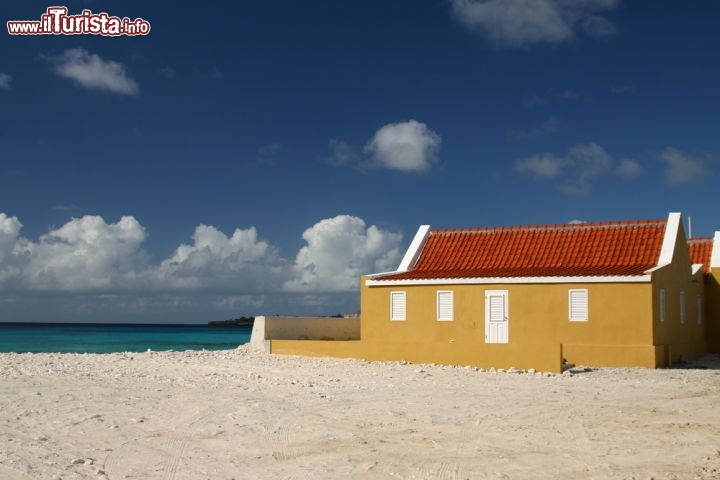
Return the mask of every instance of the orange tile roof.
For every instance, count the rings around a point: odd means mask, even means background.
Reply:
[[[709,274],[710,270],[710,263],[712,252],[713,242],[713,238],[709,237],[705,238],[696,238],[688,239],[688,244],[691,263],[696,264],[703,264],[704,272]]]
[[[376,280],[407,279],[431,279],[495,277],[574,276],[638,275],[657,265],[663,241],[667,220],[633,221],[467,229],[431,230],[417,263],[406,272],[394,273],[376,276]]]

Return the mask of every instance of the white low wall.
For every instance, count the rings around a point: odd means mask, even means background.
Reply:
[[[360,318],[310,317],[292,317],[258,316],[254,319],[250,345],[259,350],[269,351],[269,340],[360,340]]]

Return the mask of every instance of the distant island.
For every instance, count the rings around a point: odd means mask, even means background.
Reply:
[[[208,321],[208,326],[253,326],[254,317],[250,316],[251,317],[242,317],[234,319],[225,320],[217,321]]]

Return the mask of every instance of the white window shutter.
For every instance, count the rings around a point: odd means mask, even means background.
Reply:
[[[571,289],[569,292],[569,321],[588,321],[588,289]]]
[[[437,291],[437,320],[442,321],[449,321],[453,320],[453,291]]]
[[[406,320],[406,292],[402,291],[400,292],[391,292],[391,320]]]

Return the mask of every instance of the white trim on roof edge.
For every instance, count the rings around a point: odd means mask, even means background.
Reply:
[[[663,264],[656,266],[647,270],[642,273],[646,274],[650,274],[655,272],[656,271],[668,266],[669,264]]]
[[[714,235],[714,239],[713,240],[711,257],[710,268],[720,268],[720,231],[716,231]]]
[[[699,271],[703,270],[704,266],[703,264],[692,264],[691,267],[691,272],[693,276],[697,274]]]
[[[664,266],[672,263],[675,245],[677,240],[678,232],[680,227],[681,213],[677,212],[671,212],[669,214],[661,250],[657,266]]]
[[[421,225],[418,230],[414,238],[404,256],[397,270],[399,272],[404,272],[409,270],[417,261],[428,237],[430,232],[430,225]]]
[[[365,283],[367,287],[384,286],[438,285],[483,284],[532,284],[585,283],[642,283],[651,281],[651,275],[635,275],[633,276],[562,276],[554,277],[550,276],[546,277],[488,277],[466,278],[428,279],[413,279],[379,280],[367,279]]]

